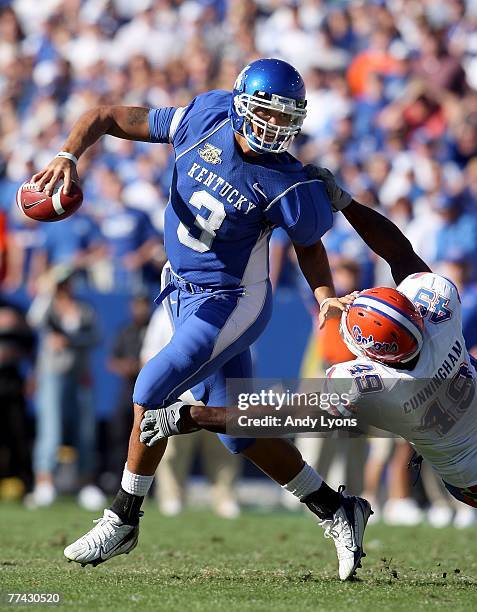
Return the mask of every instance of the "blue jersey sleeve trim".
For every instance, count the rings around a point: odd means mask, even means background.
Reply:
[[[153,142],[167,143],[171,142],[171,131],[175,132],[180,119],[174,121],[178,111],[183,110],[172,107],[166,107],[158,109],[151,109],[148,116],[150,139]]]
[[[332,225],[333,221],[330,203],[322,182],[318,178],[294,183],[273,199],[264,210],[265,216],[271,221],[285,230],[293,243],[303,246],[309,246],[319,241]]]
[[[298,186],[315,182],[322,182],[318,179],[310,179],[310,180],[298,182],[289,187],[284,191],[273,199],[264,210],[265,212],[269,210],[274,204],[289,192],[292,190],[297,188]]]
[[[184,115],[188,107],[178,107],[175,112],[170,125],[169,132],[169,142],[172,143],[177,130]]]

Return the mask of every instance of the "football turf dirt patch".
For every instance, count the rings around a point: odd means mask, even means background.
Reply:
[[[450,528],[438,530],[423,526],[416,528],[388,528],[380,525],[368,527],[365,542],[366,558],[355,582],[341,583],[337,577],[337,564],[332,541],[323,539],[323,532],[310,515],[282,513],[267,514],[248,512],[235,521],[223,520],[205,512],[189,512],[177,518],[162,518],[152,504],[146,505],[138,547],[128,556],[119,556],[95,568],[69,564],[62,556],[63,547],[84,533],[98,516],[81,510],[68,502],[61,502],[48,509],[28,511],[14,504],[0,504],[0,591],[12,592],[60,593],[62,601],[60,608],[120,611],[126,610],[193,611],[258,611],[262,612],[336,610],[427,610],[431,606],[438,610],[471,611],[477,610],[477,540],[473,529],[460,531]]]

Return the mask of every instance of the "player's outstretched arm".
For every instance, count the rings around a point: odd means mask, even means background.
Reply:
[[[345,217],[366,243],[374,252],[385,260],[390,266],[394,281],[399,284],[408,276],[414,273],[431,271],[427,265],[414,251],[410,242],[394,223],[374,209],[352,200],[350,204],[341,211]]]
[[[149,118],[149,109],[142,107],[112,106],[101,106],[84,113],[74,125],[64,145],[62,150],[78,158],[92,145],[104,135],[108,134],[124,139],[142,141],[150,140],[148,116]],[[45,190],[48,195],[52,194],[55,185],[59,180],[64,179],[64,192],[68,193],[72,181],[79,182],[75,163],[65,157],[55,157],[47,166],[32,177],[32,181],[38,184],[40,188]]]
[[[425,263],[414,251],[410,242],[393,222],[375,210],[356,202],[349,193],[344,190],[337,184],[333,175],[328,169],[311,165],[307,165],[306,170],[310,178],[318,178],[324,182],[331,204],[335,211],[341,211],[353,227],[370,248],[390,265],[391,271],[397,285],[409,275],[418,272],[429,272],[429,268]]]
[[[334,288],[331,271],[327,254],[324,246],[320,240],[316,243],[308,246],[303,246],[293,243],[300,268],[308,283],[320,307],[319,322],[320,330],[328,318],[338,317],[350,301],[346,296],[342,298],[337,298]]]

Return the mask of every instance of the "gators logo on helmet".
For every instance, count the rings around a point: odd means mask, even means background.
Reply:
[[[342,315],[340,330],[344,340],[350,351],[357,356],[365,356],[386,364],[405,363],[414,358],[421,350],[423,339],[422,333],[424,325],[423,319],[411,301],[396,289],[380,287],[361,292],[352,304]]]

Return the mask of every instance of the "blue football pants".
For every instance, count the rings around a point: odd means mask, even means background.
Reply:
[[[250,346],[262,333],[271,316],[272,300],[270,284],[268,280],[248,286],[243,290],[220,290],[209,293],[192,294],[182,289],[175,289],[163,300],[164,307],[168,313],[174,333],[169,343],[143,367],[136,381],[133,397],[135,403],[150,409],[156,409],[173,403],[185,391],[190,390],[195,399],[212,406],[226,406],[226,378],[251,378],[252,372]],[[238,453],[247,448],[255,441],[250,438],[237,438],[219,433],[219,438],[231,452]]]

